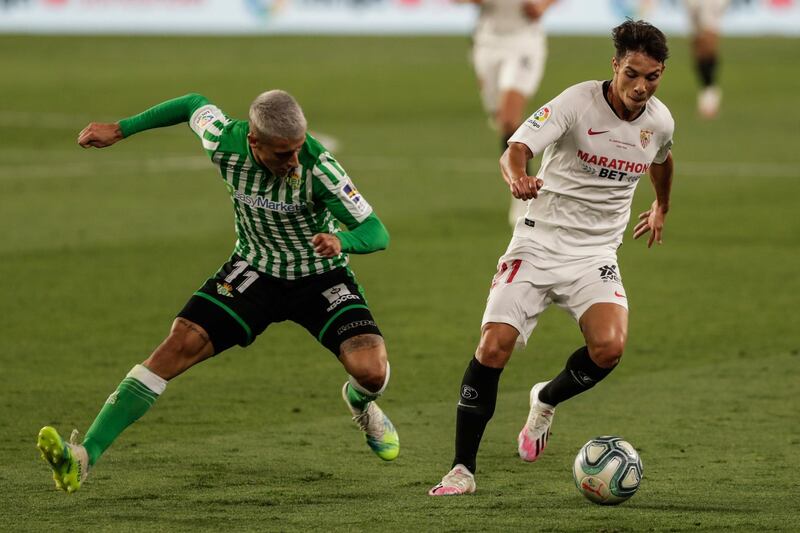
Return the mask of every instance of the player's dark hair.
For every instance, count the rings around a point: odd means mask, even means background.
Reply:
[[[641,52],[662,63],[668,58],[669,52],[665,35],[656,27],[642,20],[635,21],[630,18],[612,30],[612,34],[617,60],[621,60],[628,52]]]

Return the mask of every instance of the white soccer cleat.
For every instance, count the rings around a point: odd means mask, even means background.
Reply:
[[[399,436],[391,421],[374,401],[369,402],[363,411],[356,408],[350,403],[347,391],[350,383],[345,382],[342,391],[342,396],[352,415],[353,419],[365,435],[368,446],[376,455],[385,461],[393,461],[399,454]]]
[[[697,102],[698,112],[704,119],[712,119],[716,117],[719,111],[722,96],[721,91],[717,86],[708,86],[699,93]]]
[[[554,416],[555,407],[544,403],[539,400],[539,392],[548,382],[542,382],[534,385],[530,392],[530,411],[527,420],[518,437],[518,450],[520,458],[529,462],[535,461],[540,456],[547,444],[550,434],[550,429]]]
[[[439,483],[428,491],[428,495],[433,496],[451,496],[467,494],[473,494],[476,490],[476,486],[474,476],[463,464],[456,464],[442,479]]]

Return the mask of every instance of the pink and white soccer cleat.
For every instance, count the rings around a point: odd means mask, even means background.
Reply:
[[[535,461],[544,450],[550,435],[550,428],[554,415],[555,407],[539,401],[539,392],[548,382],[542,382],[534,385],[530,393],[530,411],[527,420],[518,437],[518,450],[520,458],[529,462]]]
[[[449,471],[439,483],[428,491],[428,495],[433,496],[453,496],[457,495],[470,494],[476,492],[476,486],[473,474],[463,465],[458,464]]]

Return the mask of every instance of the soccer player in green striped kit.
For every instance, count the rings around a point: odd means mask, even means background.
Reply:
[[[387,230],[338,162],[307,130],[307,123],[299,104],[285,91],[273,90],[260,94],[250,106],[249,120],[232,120],[200,94],[190,94],[158,104],[142,113],[113,123],[90,123],[78,136],[80,146],[103,148],[144,130],[188,122],[225,182],[233,204],[237,240],[231,258],[191,296],[174,321],[169,335],[143,363],[134,366],[103,406],[80,444],[75,433],[66,443],[54,428],[46,426],[38,433],[37,446],[52,469],[56,487],[70,493],[79,489],[90,469],[122,431],[147,412],[171,380],[194,365],[235,345],[248,346],[271,323],[290,320],[302,325],[339,359],[349,376],[342,389],[343,398],[372,451],[386,462],[395,459],[400,451],[396,429],[375,402],[385,389],[391,374],[384,342],[360,288],[348,266],[348,253],[365,254],[387,248],[389,238]]]

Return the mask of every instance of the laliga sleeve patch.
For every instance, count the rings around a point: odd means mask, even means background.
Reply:
[[[214,117],[213,112],[209,109],[201,109],[195,118],[194,123],[195,127],[199,129],[203,129],[207,124],[213,121]]]
[[[355,216],[362,216],[368,214],[372,211],[371,207],[349,179],[344,182],[344,184],[340,190],[340,196],[348,210]]]
[[[189,123],[191,128],[198,136],[202,137],[204,132],[208,129],[213,129],[212,133],[216,135],[220,134],[219,128],[213,127],[214,121],[218,121],[225,125],[228,121],[220,109],[213,105],[206,105],[199,108],[193,113]]]
[[[552,114],[552,107],[549,103],[548,105],[543,106],[535,112],[528,118],[524,124],[530,129],[535,130],[535,131],[541,129],[544,124],[548,121]]]

